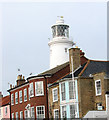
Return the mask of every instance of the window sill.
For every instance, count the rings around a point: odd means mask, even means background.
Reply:
[[[35,96],[33,95],[31,96],[29,97],[31,98]]]
[[[23,102],[18,102],[21,103]]]
[[[27,102],[27,100],[24,100],[24,102]]]
[[[53,100],[53,102],[58,102],[58,98],[57,100]]]
[[[39,96],[44,96],[44,94],[37,94],[36,96],[38,97]]]
[[[96,96],[101,96],[101,94],[96,94]]]

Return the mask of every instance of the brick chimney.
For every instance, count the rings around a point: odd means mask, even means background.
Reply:
[[[23,75],[23,78],[22,75],[18,75],[17,78],[16,83],[17,81],[17,86],[22,84],[25,83],[25,79]]]
[[[72,60],[73,62],[73,70],[77,69],[81,64],[80,57],[80,48],[70,48],[69,51],[69,55],[70,69],[71,73],[72,71]]]

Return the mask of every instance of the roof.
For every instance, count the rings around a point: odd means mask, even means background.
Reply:
[[[59,71],[69,65],[69,62],[67,62],[54,68],[48,70],[39,74],[36,76],[32,76],[27,78],[27,80],[35,77],[47,76],[51,76]]]
[[[82,71],[81,70],[80,76],[85,77],[89,77],[90,74],[92,74],[92,75],[97,73],[104,72],[106,73],[106,77],[109,77],[109,66],[108,68],[109,64],[109,61],[100,61],[92,60],[88,60],[87,63]]]
[[[84,68],[84,67],[86,64],[85,62],[85,64],[74,71],[74,77],[77,77]],[[48,85],[48,87],[54,86],[58,84],[59,82],[59,80],[53,83]],[[72,74],[69,74],[67,75],[60,80],[62,80],[66,78],[72,78]]]
[[[0,99],[0,106],[3,106],[11,104],[10,103],[10,96],[8,96],[10,95],[6,96]]]
[[[78,77],[78,76],[84,68],[86,64],[87,63],[84,64],[76,70],[74,72],[74,77]],[[68,74],[68,75],[62,78],[62,79],[67,78],[72,78],[72,74]]]
[[[107,118],[107,116],[108,116],[106,111],[90,111],[83,117],[86,118],[93,118],[91,119],[96,118],[98,118],[100,120],[106,120],[108,119],[104,119],[102,118]]]

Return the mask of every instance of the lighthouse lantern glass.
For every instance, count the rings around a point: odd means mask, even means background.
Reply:
[[[69,37],[69,26],[65,25],[57,25],[52,27],[52,32],[53,38],[56,37]]]

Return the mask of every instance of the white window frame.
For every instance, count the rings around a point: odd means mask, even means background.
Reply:
[[[19,103],[22,103],[22,100],[20,98],[22,98],[22,90],[19,91]]]
[[[20,119],[23,119],[23,111],[20,111]],[[21,116],[21,114],[22,114],[22,115]]]
[[[34,117],[32,115],[32,109],[34,109],[34,105],[32,108],[31,106],[31,118],[36,118],[35,117],[35,109],[34,112]]]
[[[25,110],[24,113],[24,118],[27,118],[28,118],[28,111],[29,110]],[[26,116],[26,111],[27,111],[27,117]]]
[[[59,101],[58,100],[58,88],[53,88],[52,90],[53,102]],[[57,90],[57,98],[55,100],[54,91]]]
[[[62,99],[62,84],[65,84],[65,82],[62,82],[61,85],[61,101],[66,101],[64,100],[66,100],[66,85],[65,88],[65,92],[64,90],[65,94],[65,99],[63,100]]]
[[[69,100],[76,99],[76,81],[74,81],[70,80],[68,83],[69,85]],[[70,86],[72,83],[72,89],[71,91]],[[71,95],[73,95],[71,99],[71,96],[70,95],[73,94]],[[73,87],[74,84],[74,89]],[[70,85],[70,83],[71,83],[71,84]],[[71,94],[70,94],[70,93],[71,93]]]
[[[63,115],[62,111],[63,113],[62,107],[65,107],[66,113],[66,119],[67,117],[67,108],[66,107],[68,106],[64,105],[62,106],[61,107],[61,118],[64,118]]]
[[[8,109],[6,105],[5,110],[5,117],[8,113]],[[7,110],[7,114],[6,112]]]
[[[44,119],[45,117],[45,106],[36,106],[36,118],[38,118],[37,115],[38,117],[37,112],[37,108],[39,107],[43,107],[44,109]]]
[[[16,114],[16,120],[18,120],[18,115],[17,117],[18,113],[17,111]]]
[[[72,110],[76,112],[75,113],[74,116],[76,117],[72,117],[75,118],[77,118],[77,104],[70,104],[69,107],[70,110],[70,106],[74,106],[75,109]],[[70,119],[71,117],[72,119],[71,115],[71,110],[70,112]]]
[[[0,117],[1,115],[1,106],[0,108]]]
[[[24,102],[28,101],[27,100],[27,88],[25,88],[24,91]],[[26,94],[26,100],[25,97],[25,92]]]
[[[29,95],[28,99],[30,100],[30,87],[28,87],[28,97]]]
[[[11,105],[14,105],[14,94],[11,94]]]
[[[32,84],[31,82],[29,86],[30,98],[33,97],[34,97],[34,88],[33,81]],[[31,90],[33,94],[31,96]]]
[[[18,92],[15,92],[15,104],[18,104]],[[17,100],[16,101],[16,99],[17,99]]]
[[[54,118],[58,119],[59,117],[59,109],[54,109]],[[58,118],[56,118],[55,113],[55,111],[58,111]]]
[[[95,80],[95,88],[96,96],[101,95],[102,91],[101,86],[101,80],[99,78],[99,80]],[[99,82],[100,81],[100,89],[101,91],[98,95],[97,90],[97,82]]]
[[[14,113],[10,114],[12,115],[12,119],[14,119]]]
[[[35,96],[43,96],[44,94],[44,90],[43,81],[37,81],[39,82],[35,82]],[[37,85],[38,83],[42,84],[41,88],[42,86],[42,94],[38,93],[37,92],[37,88],[38,90]]]

